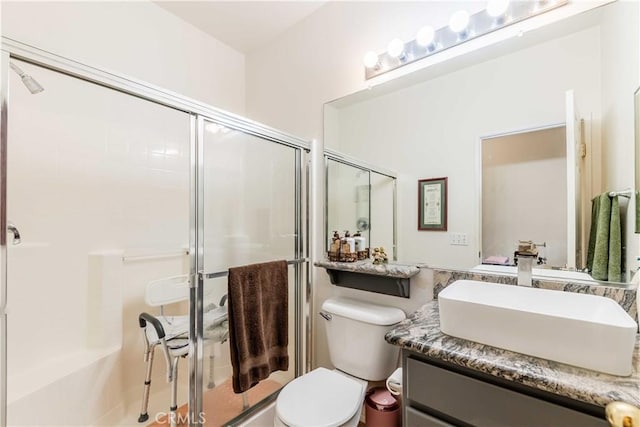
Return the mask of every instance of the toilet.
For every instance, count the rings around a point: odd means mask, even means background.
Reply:
[[[368,382],[385,380],[397,368],[399,348],[384,341],[384,335],[395,324],[405,319],[405,313],[397,308],[373,304],[351,299],[334,297],[324,302],[320,313],[326,326],[328,344],[331,362],[337,369],[331,370],[320,367],[290,382],[280,391],[276,403],[274,425],[278,427],[356,427],[359,421]]]

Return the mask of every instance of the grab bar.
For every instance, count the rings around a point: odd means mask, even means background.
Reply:
[[[127,262],[131,262],[151,260],[169,258],[178,257],[186,255],[189,255],[189,250],[184,250],[172,252],[161,253],[140,255],[126,255],[122,257],[122,261],[126,263]]]
[[[211,273],[202,273],[201,271],[200,275],[207,279],[225,277],[228,275],[228,270],[224,271],[220,271]],[[301,259],[288,260],[286,261],[288,265],[300,264],[308,261],[308,258],[299,258]]]

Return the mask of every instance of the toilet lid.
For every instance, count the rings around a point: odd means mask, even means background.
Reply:
[[[362,402],[363,385],[356,381],[336,372],[323,368],[318,368],[292,381],[282,389],[277,399],[276,408],[277,416],[287,425],[291,427],[305,427],[312,426],[335,427],[342,425],[355,415]]]

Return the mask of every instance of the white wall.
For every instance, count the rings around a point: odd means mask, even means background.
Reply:
[[[247,115],[251,118],[307,139],[318,138],[322,133],[322,104],[365,88],[364,73],[361,59],[367,50],[383,51],[391,38],[398,37],[407,40],[413,39],[418,28],[426,24],[426,19],[436,28],[446,25],[452,11],[463,8],[473,12],[484,8],[484,2],[464,1],[431,2],[409,1],[404,2],[383,1],[379,2],[329,2],[304,20],[289,29],[266,47],[247,55]]]
[[[25,2],[4,1],[0,3],[2,35],[96,67],[127,75],[235,113],[244,114],[245,98],[245,56],[151,2],[145,1],[85,2],[77,1]]]
[[[640,165],[634,165],[634,102],[633,95],[640,85],[639,46],[639,32],[638,1],[621,1],[607,8],[602,24],[601,40],[602,52],[602,109],[603,113],[602,128],[602,136],[603,190],[620,190],[634,187],[634,172]],[[634,235],[635,219],[633,215],[627,215],[625,228],[627,232],[626,271],[634,272],[638,266],[635,258],[640,255],[638,236]],[[631,198],[627,208],[622,211],[631,213],[635,211],[635,201]],[[621,204],[627,204],[622,198]]]

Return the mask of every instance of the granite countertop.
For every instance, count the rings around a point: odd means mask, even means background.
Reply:
[[[314,265],[328,269],[375,275],[399,278],[409,278],[416,275],[421,271],[418,265],[403,264],[392,262],[380,264],[375,264],[370,260],[350,262],[334,262],[326,260],[314,262]]]
[[[640,407],[640,342],[637,338],[633,361],[634,370],[630,377],[619,377],[513,352],[446,335],[440,331],[438,304],[436,300],[426,304],[386,334],[386,340],[390,343],[447,362],[552,393],[603,407],[613,401],[623,401]]]

